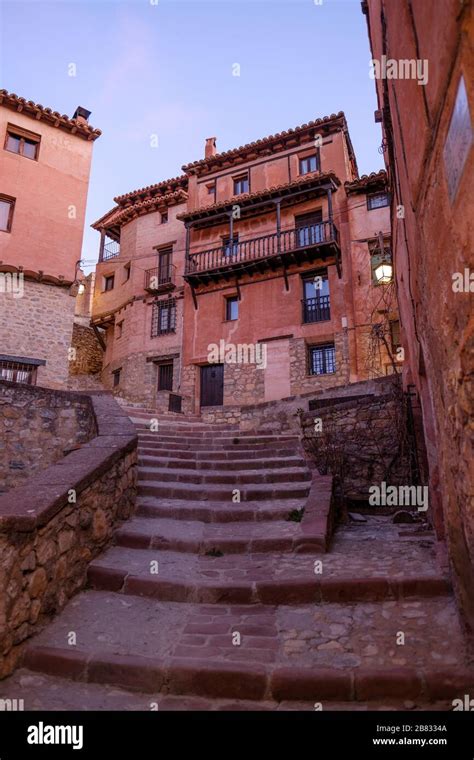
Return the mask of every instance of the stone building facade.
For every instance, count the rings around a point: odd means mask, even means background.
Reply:
[[[385,254],[389,265],[390,254],[388,197],[384,170],[361,178],[343,112],[218,155],[214,137],[206,140],[205,159],[183,166],[184,175],[115,198],[116,206],[93,225],[102,235],[96,280],[92,323],[106,332],[103,384],[131,401],[151,403],[159,410],[170,409],[170,395],[179,397],[181,409],[196,413],[208,407],[258,403],[392,373],[395,333],[388,335],[398,318],[395,304],[386,307],[393,287],[376,281],[374,272]],[[379,340],[385,330],[388,343]],[[377,346],[371,354],[369,342]]]
[[[78,107],[72,119],[0,89],[0,378],[13,380],[18,379],[56,388],[65,387],[68,377],[69,359],[81,254],[84,220],[93,143],[101,133],[88,124],[89,111]]]
[[[443,11],[433,14],[429,4],[420,0],[402,0],[395,4],[382,0],[369,0],[361,5],[366,16],[373,60],[380,64],[390,58],[392,67],[412,65],[408,76],[375,76],[378,105],[376,120],[382,123],[389,185],[393,200],[391,210],[392,242],[405,358],[403,375],[405,387],[416,393],[421,403],[423,432],[426,442],[430,489],[430,510],[439,538],[447,538],[460,604],[470,629],[474,631],[474,534],[473,402],[472,383],[474,348],[472,229],[473,208],[472,183],[474,155],[472,117],[474,103],[472,45],[473,26],[472,3],[447,0],[442,3]]]

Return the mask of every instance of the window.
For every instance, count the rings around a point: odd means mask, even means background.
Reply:
[[[400,332],[400,324],[399,320],[390,321],[390,331],[391,343],[392,351],[396,352],[401,345]]]
[[[303,247],[318,244],[324,240],[324,226],[322,223],[322,208],[310,213],[295,217],[296,235],[296,241],[299,247]]]
[[[0,231],[10,232],[12,224],[14,208],[15,204],[15,199],[4,195],[0,195]]]
[[[171,391],[173,388],[173,363],[171,362],[169,363],[164,363],[159,365],[158,370],[158,390],[166,390]]]
[[[310,346],[308,351],[309,367],[309,375],[315,375],[330,374],[336,372],[335,355],[335,348],[333,343],[329,343],[327,344],[314,346]]]
[[[303,282],[304,295],[303,304],[303,323],[312,323],[322,321],[330,320],[330,308],[329,285],[327,272],[314,273],[311,277],[304,277]]]
[[[299,171],[300,175],[302,175],[317,171],[319,170],[319,156],[316,152],[316,154],[299,159]]]
[[[207,190],[208,194],[210,194],[215,195],[216,191],[216,187],[215,183],[213,183],[207,185]]]
[[[238,195],[250,192],[249,191],[249,178],[247,174],[245,174],[234,178],[233,183],[234,181],[234,195]]]
[[[234,296],[226,298],[226,320],[230,321],[238,319],[238,313],[239,301],[237,296]]]
[[[172,247],[167,247],[169,248],[161,249],[158,253],[158,285],[164,285],[171,282],[172,264]]]
[[[176,304],[175,299],[169,299],[153,303],[152,320],[151,337],[156,337],[165,334],[175,332],[176,324]]]
[[[131,265],[129,264],[125,266],[124,267],[124,282],[126,282],[130,279],[131,273]]]
[[[118,339],[122,337],[123,332],[123,328],[124,320],[121,321],[116,324],[116,339]]]
[[[119,386],[120,382],[121,368],[116,370],[115,369],[112,373],[113,381],[113,386],[114,388]]]
[[[161,224],[164,224],[168,223],[168,212],[162,212],[161,215]]]
[[[234,235],[233,237],[232,246],[230,241],[230,237],[228,236],[223,237],[223,241],[222,242],[224,250],[224,254],[227,258],[238,253],[238,239],[239,241],[238,235]]]
[[[388,206],[390,202],[389,195],[385,192],[381,192],[377,193],[374,193],[367,195],[367,206],[368,210],[372,210]]]
[[[104,292],[111,291],[114,287],[114,275],[104,276]]]
[[[36,385],[37,365],[33,364],[3,359],[5,360],[0,360],[0,379],[20,383],[32,385]],[[40,363],[45,364],[45,362],[41,362]]]
[[[5,142],[5,149],[11,152],[36,160],[38,156],[40,141],[40,136],[26,130],[8,124]]]

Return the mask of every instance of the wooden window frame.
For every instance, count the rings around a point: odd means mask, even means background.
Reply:
[[[102,292],[111,292],[115,287],[115,273],[107,275],[103,275],[104,279],[104,287]],[[107,287],[107,281],[110,281],[108,280],[112,280],[112,287],[108,288]]]
[[[6,229],[1,229],[0,227],[0,232],[5,232],[10,233],[12,228],[13,218],[16,201],[16,198],[4,194],[0,194],[0,201],[3,202],[8,203],[10,206]]]
[[[225,297],[225,321],[237,321],[239,317],[239,300],[238,295],[229,295]],[[233,318],[229,316],[230,312],[230,306],[231,302],[237,302],[237,317]]]
[[[232,176],[233,186],[233,196],[237,196],[250,193],[250,175],[248,171],[237,175]],[[247,190],[243,191],[237,192],[236,187],[236,183],[243,181],[246,180],[248,185]]]
[[[115,388],[119,386],[120,385],[120,381],[122,368],[121,367],[117,369],[112,371],[113,381],[113,388]]]
[[[318,149],[316,151],[306,156],[299,157],[299,175],[302,176],[319,171],[320,171],[320,155]],[[316,167],[314,170],[308,169],[308,171],[302,171],[302,167],[305,162],[309,162],[312,158],[316,158]]]
[[[383,208],[390,207],[390,194],[386,191],[376,191],[367,194],[367,210],[377,210]],[[371,206],[370,203],[371,199],[378,196],[382,196],[383,195],[387,198],[387,202],[382,205]]]
[[[37,134],[16,126],[9,123],[7,125],[4,142],[4,150],[9,152],[29,159],[34,161],[38,161],[41,141],[41,135]],[[25,140],[35,144],[36,148],[34,157],[29,156],[24,154],[23,150],[24,148]],[[13,151],[7,147],[9,136],[20,140],[20,147],[19,151]]]
[[[166,391],[173,392],[173,384],[174,364],[173,360],[169,361],[165,361],[158,364],[158,378],[157,391]],[[171,366],[171,371],[169,379],[170,379],[170,387],[166,387],[162,385],[163,378],[162,377],[162,368]]]
[[[160,213],[160,223],[163,224],[168,224],[169,220],[168,210]]]
[[[307,346],[307,363],[308,375],[312,377],[318,377],[337,374],[336,350],[334,341],[330,341],[322,343],[318,344],[318,343],[311,344]],[[334,370],[331,372],[326,371],[319,373],[313,372],[312,352],[315,350],[328,349],[330,348],[334,351]],[[326,358],[324,362],[326,365]]]

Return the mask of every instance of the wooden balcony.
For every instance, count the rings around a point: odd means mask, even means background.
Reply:
[[[170,265],[166,267],[162,267],[152,268],[145,271],[145,290],[151,293],[157,293],[169,291],[174,289],[176,284],[174,274],[174,267]]]
[[[259,237],[225,244],[211,249],[188,254],[186,259],[185,278],[190,284],[195,285],[222,278],[227,279],[238,274],[260,272],[270,269],[275,270],[281,267],[286,268],[292,264],[298,265],[306,261],[334,259],[340,274],[340,251],[338,230],[332,221],[328,220],[318,223],[280,231]]]

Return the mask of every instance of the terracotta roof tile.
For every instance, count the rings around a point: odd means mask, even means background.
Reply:
[[[299,187],[303,188],[316,180],[323,182],[330,180],[334,181],[338,185],[340,181],[332,170],[324,173],[314,172],[291,182],[266,188],[256,192],[243,194],[231,198],[208,206],[205,206],[177,215],[178,219],[185,221],[205,213],[211,213],[226,209],[230,206],[240,204],[247,201],[254,201],[260,199],[264,200],[278,194],[280,192],[291,190]]]
[[[122,205],[140,196],[148,196],[163,192],[169,187],[175,190],[179,188],[187,189],[188,182],[188,178],[185,174],[180,176],[164,180],[158,183],[135,190],[120,196],[115,197],[114,200],[117,204]]]
[[[116,206],[91,225],[94,229],[106,228],[123,224],[140,215],[153,212],[157,210],[161,207],[166,207],[183,203],[187,200],[187,194],[183,189],[179,189],[174,192],[163,195],[159,195],[140,201],[136,202],[124,207]]]
[[[95,129],[86,122],[79,120],[70,118],[66,115],[62,115],[58,112],[26,99],[4,89],[0,89],[0,104],[31,117],[42,120],[57,128],[62,129],[84,139],[91,140],[95,140],[102,134],[99,129]]]
[[[288,130],[265,137],[239,147],[225,151],[203,159],[189,163],[182,166],[183,171],[188,172],[199,167],[209,167],[216,163],[229,159],[257,150],[257,151],[268,147],[272,144],[304,132],[310,129],[316,128],[334,121],[341,120],[343,126],[347,128],[344,112],[341,111],[336,114],[317,119]]]
[[[380,170],[377,172],[373,172],[368,175],[363,175],[359,178],[350,182],[346,181],[344,185],[347,193],[364,191],[368,187],[372,185],[387,185],[387,174],[385,170]]]

